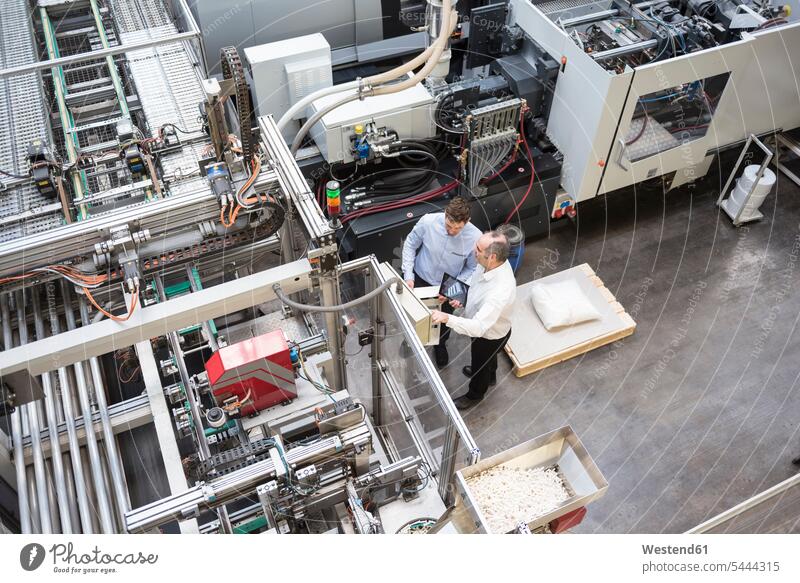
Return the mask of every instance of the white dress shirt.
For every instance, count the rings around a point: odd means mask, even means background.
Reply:
[[[402,254],[402,268],[404,279],[413,281],[415,272],[421,278],[432,285],[438,286],[442,281],[444,273],[448,273],[467,284],[477,264],[474,254],[474,246],[482,231],[469,222],[456,236],[448,236],[445,224],[445,212],[425,214],[417,223],[405,241]]]
[[[493,340],[502,338],[511,330],[511,321],[516,293],[516,280],[509,262],[505,262],[487,273],[480,264],[476,268],[471,278],[466,307],[461,316],[450,316],[446,325],[459,334]]]

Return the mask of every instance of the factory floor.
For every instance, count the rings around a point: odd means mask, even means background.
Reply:
[[[482,403],[463,415],[485,457],[569,423],[575,431],[610,484],[605,497],[591,504],[586,518],[576,533],[681,533],[792,476],[799,470],[790,461],[800,454],[800,330],[800,294],[794,292],[800,282],[800,190],[780,175],[777,189],[761,207],[765,219],[737,229],[714,205],[721,183],[718,177],[671,192],[630,190],[582,205],[577,223],[528,244],[517,278],[518,284],[587,262],[637,322],[633,336],[522,378],[513,375],[508,357],[501,355],[498,382]],[[737,529],[748,532],[800,532],[800,501],[795,494],[760,508],[755,518]],[[453,335],[450,345],[451,363],[440,373],[451,393],[457,396],[467,388],[460,368],[469,360],[467,339]]]

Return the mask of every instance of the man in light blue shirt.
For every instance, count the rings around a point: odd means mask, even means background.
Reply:
[[[429,286],[439,287],[446,272],[464,282],[468,282],[477,264],[474,252],[475,243],[481,235],[480,230],[469,222],[470,216],[470,205],[462,197],[454,197],[442,213],[429,213],[420,219],[405,241],[402,256],[402,269],[404,278],[410,287]],[[441,367],[446,366],[449,360],[446,344],[451,329],[443,326],[439,344],[434,350],[437,366]],[[453,308],[446,301],[441,308],[444,313],[452,313]]]

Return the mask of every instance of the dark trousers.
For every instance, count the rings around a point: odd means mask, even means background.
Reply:
[[[497,364],[497,356],[509,339],[511,331],[506,336],[498,339],[473,338],[471,342],[471,365],[473,373],[469,385],[469,390],[465,396],[474,400],[479,400],[483,398],[489,386],[491,379],[496,378]]]
[[[447,340],[449,337],[451,329],[445,325],[440,325],[440,338],[438,346],[445,347]],[[414,274],[414,281],[415,288],[422,287],[430,287],[438,284],[428,283],[415,273]],[[447,301],[442,304],[440,310],[445,313],[450,314],[454,313],[454,309]]]

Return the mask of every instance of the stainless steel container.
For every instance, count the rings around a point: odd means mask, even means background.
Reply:
[[[570,497],[552,511],[540,516],[519,517],[519,522],[524,522],[532,532],[548,524],[553,520],[586,505],[602,496],[608,487],[608,483],[571,427],[565,426],[530,440],[458,471],[455,476],[458,492],[457,506],[461,506],[459,513],[461,517],[456,522],[457,529],[463,532],[492,533],[482,510],[468,484],[468,479],[496,466],[524,469],[556,467],[562,479]]]

